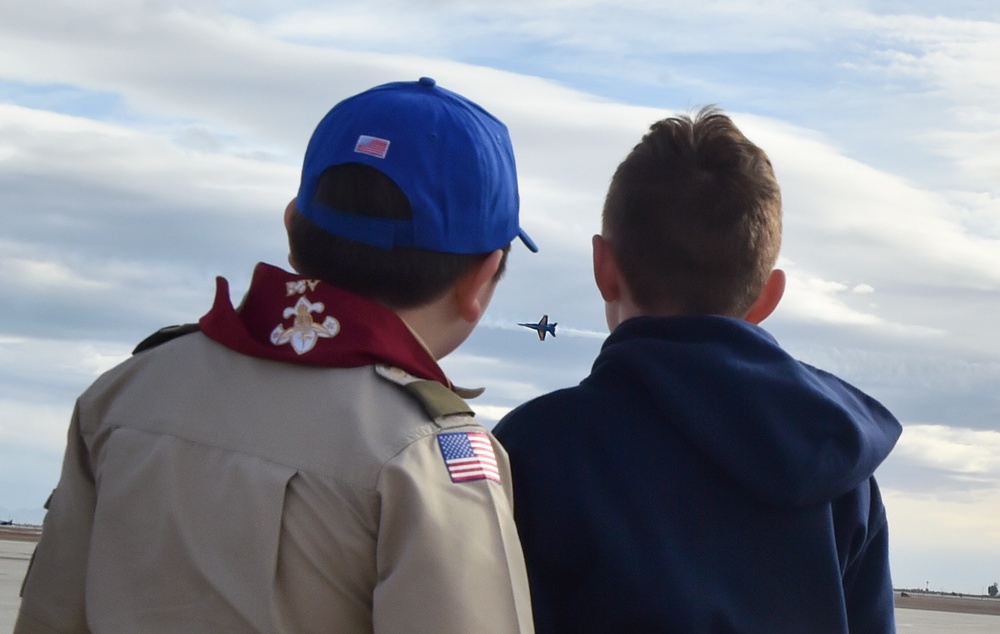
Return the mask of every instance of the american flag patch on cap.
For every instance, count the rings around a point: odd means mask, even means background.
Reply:
[[[354,151],[360,153],[383,159],[385,158],[390,144],[390,141],[376,137],[365,135],[361,135],[358,139]]]
[[[500,482],[500,473],[491,441],[488,435],[482,432],[450,432],[442,433],[437,436],[444,460],[452,481],[456,483],[487,479]]]

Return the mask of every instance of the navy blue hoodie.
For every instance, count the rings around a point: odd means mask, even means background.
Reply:
[[[515,515],[527,562],[536,626],[539,632],[602,632],[879,633],[895,631],[885,512],[873,472],[894,446],[902,427],[876,400],[831,375],[792,359],[764,330],[743,321],[721,317],[640,318],[624,322],[607,338],[589,376],[579,385],[536,398],[512,412],[493,430],[510,455],[514,483]]]

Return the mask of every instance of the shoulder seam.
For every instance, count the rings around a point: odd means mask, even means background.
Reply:
[[[162,328],[142,340],[133,350],[131,354],[135,355],[158,346],[171,340],[191,333],[200,331],[200,327],[198,323],[189,323],[187,324],[174,325]]]

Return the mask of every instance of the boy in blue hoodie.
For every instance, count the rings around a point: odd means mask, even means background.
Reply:
[[[514,478],[515,516],[526,557],[537,632],[604,632],[879,633],[895,631],[886,516],[873,473],[895,444],[902,427],[880,403],[843,381],[791,358],[759,324],[775,309],[784,291],[785,273],[774,268],[780,247],[782,197],[769,159],[719,110],[707,107],[692,117],[680,116],[656,122],[615,172],[604,204],[601,235],[593,237],[594,272],[611,331],[588,377],[577,386],[539,397],[512,412],[493,430],[509,453]]]

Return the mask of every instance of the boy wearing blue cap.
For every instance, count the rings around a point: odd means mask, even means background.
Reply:
[[[536,250],[519,225],[515,165],[506,126],[475,104],[424,79],[380,86],[340,102],[320,123],[307,147],[298,196],[285,209],[293,274],[261,262],[241,305],[231,306],[227,281],[220,277],[214,307],[196,324],[165,329],[141,343],[133,357],[98,379],[79,399],[72,419],[63,473],[49,503],[43,534],[26,578],[16,632],[365,632],[525,632],[532,628],[524,565],[511,511],[511,479],[505,454],[460,397],[477,394],[454,386],[436,363],[465,340],[487,307],[515,237]]]
[[[895,631],[886,514],[872,473],[893,447],[902,429],[885,407],[845,382],[791,358],[758,324],[773,312],[784,292],[785,274],[774,268],[781,240],[781,195],[769,158],[720,111],[706,108],[694,117],[673,117],[655,123],[614,173],[605,202],[601,234],[593,238],[594,272],[611,331],[589,375],[579,385],[539,397],[509,414],[494,430],[510,455],[515,487],[515,513],[531,585],[535,624],[538,632],[733,632],[766,634],[887,633]]]

